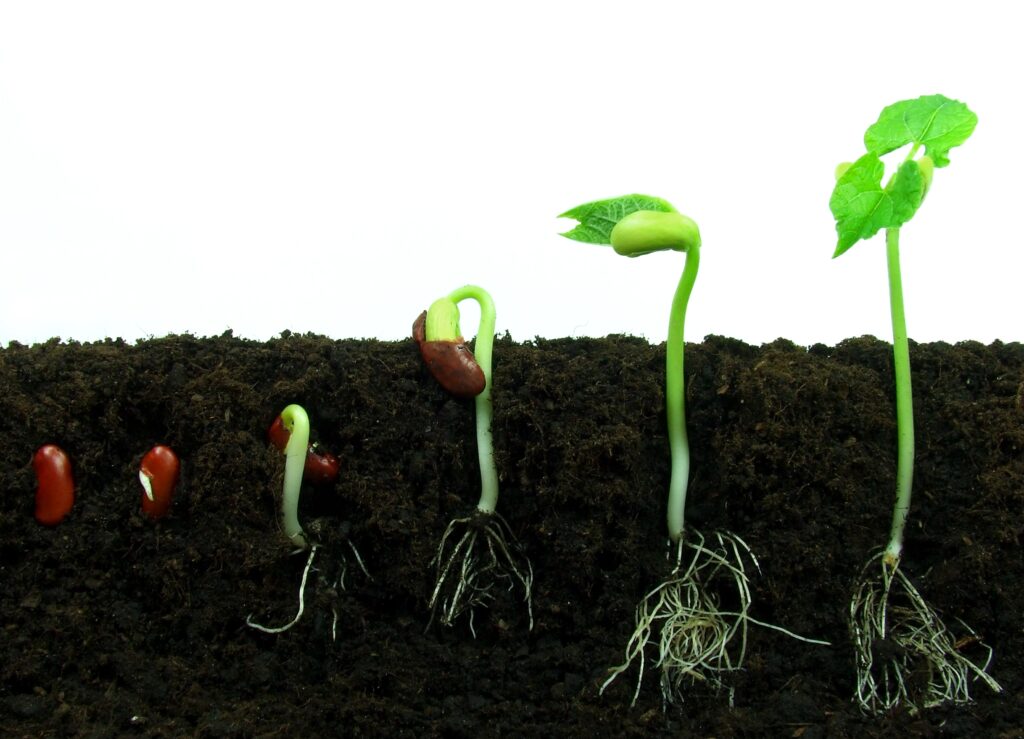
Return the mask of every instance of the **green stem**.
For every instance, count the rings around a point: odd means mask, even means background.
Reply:
[[[297,513],[299,499],[310,435],[308,415],[301,405],[291,404],[280,413],[282,422],[290,435],[285,449],[286,457],[282,505],[282,520],[284,533],[295,546],[304,549],[308,546]]]
[[[899,561],[902,552],[904,531],[910,507],[913,476],[914,438],[911,375],[908,340],[904,310],[899,254],[899,228],[888,228],[886,232],[887,257],[891,314],[892,318],[898,445],[896,497],[892,522],[890,540],[885,551],[885,562],[894,567]]]
[[[498,498],[498,477],[494,458],[491,428],[492,414],[491,388],[492,384],[492,352],[496,315],[494,303],[490,295],[482,288],[472,285],[467,285],[451,292],[448,298],[457,304],[466,299],[473,299],[478,303],[480,310],[480,319],[474,349],[474,356],[485,377],[486,383],[484,389],[475,399],[477,441],[481,480],[481,494],[477,510],[491,515],[495,512]]]
[[[672,302],[666,347],[666,408],[668,432],[671,456],[671,475],[667,511],[667,521],[670,538],[674,541],[679,541],[683,533],[685,504],[688,483],[690,459],[685,413],[684,353],[685,349],[684,334],[685,314],[689,298],[697,276],[700,250],[698,244],[691,244],[687,251],[685,266]]]

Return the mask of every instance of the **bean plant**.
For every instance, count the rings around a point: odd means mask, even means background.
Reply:
[[[964,104],[937,94],[898,102],[883,109],[877,121],[866,130],[864,141],[867,152],[853,163],[839,165],[830,204],[838,235],[834,258],[885,228],[886,253],[893,338],[897,441],[896,495],[888,545],[868,561],[850,604],[850,630],[856,657],[856,701],[865,712],[880,713],[902,705],[914,710],[946,703],[968,702],[971,679],[979,679],[997,692],[1002,689],[987,672],[988,660],[980,666],[965,655],[948,628],[900,568],[903,552],[905,528],[910,509],[915,445],[910,361],[899,253],[901,227],[915,215],[929,189],[934,169],[949,165],[949,150],[965,142],[975,128],[978,117]],[[884,186],[885,165],[881,157],[906,147],[906,153]]]
[[[685,415],[684,328],[687,305],[698,274],[701,240],[697,224],[661,199],[639,194],[586,203],[561,214],[580,223],[562,236],[590,244],[611,245],[616,253],[630,258],[666,250],[686,253],[686,261],[671,305],[666,346],[666,414],[671,463],[666,519],[673,568],[667,578],[644,597],[636,609],[636,626],[628,642],[625,663],[613,668],[601,692],[636,660],[640,669],[632,700],[635,705],[642,684],[648,643],[658,641],[658,655],[654,663],[661,673],[661,693],[666,704],[679,698],[685,683],[704,683],[721,688],[725,674],[742,668],[745,659],[748,627],[751,623],[772,627],[801,640],[798,636],[752,618],[748,566],[758,569],[757,559],[741,536],[720,529],[707,537],[685,523],[685,506],[689,481],[690,453]],[[735,605],[730,609],[722,608],[723,594]]]
[[[497,511],[499,489],[491,429],[492,413],[492,352],[496,314],[494,303],[489,293],[479,286],[466,285],[437,300],[414,323],[413,334],[425,363],[435,378],[452,395],[464,399],[473,398],[476,412],[476,430],[481,492],[476,510],[471,515],[454,518],[444,532],[432,563],[436,568],[436,582],[429,602],[431,621],[437,616],[443,625],[451,625],[461,614],[468,613],[470,629],[475,634],[473,619],[474,609],[493,599],[495,586],[504,585],[508,590],[517,585],[521,588],[532,630],[532,567],[505,520]],[[458,304],[467,299],[475,300],[481,310],[474,354],[467,346],[461,332]]]

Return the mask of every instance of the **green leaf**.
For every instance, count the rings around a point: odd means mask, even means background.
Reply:
[[[576,207],[558,216],[578,220],[579,224],[571,230],[560,234],[568,238],[586,243],[607,245],[611,243],[610,234],[615,225],[624,217],[638,211],[676,212],[674,208],[665,200],[650,196],[635,194],[591,202]]]
[[[977,125],[977,116],[964,104],[941,95],[931,95],[895,103],[883,109],[876,123],[869,127],[865,134],[864,142],[868,151],[881,156],[908,144],[925,147],[927,155],[931,157],[936,167],[943,167],[949,164],[948,152],[952,148],[965,142]]]
[[[893,211],[893,222],[885,227],[899,226],[910,220],[916,212],[923,200],[926,189],[925,179],[918,160],[911,160],[903,163],[891,181],[886,188],[886,194],[891,199]]]
[[[838,240],[833,257],[839,256],[860,240],[870,238],[883,228],[898,227],[910,219],[921,204],[926,188],[919,164],[914,159],[903,163],[887,187],[883,189],[880,182],[884,174],[884,165],[876,154],[869,153],[856,160],[837,181],[829,204],[836,221]]]

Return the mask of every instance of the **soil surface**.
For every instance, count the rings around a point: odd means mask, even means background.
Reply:
[[[890,345],[869,337],[805,349],[782,340],[758,348],[716,336],[686,347],[687,409],[693,461],[687,523],[705,532],[726,528],[742,536],[759,558],[761,574],[752,576],[753,617],[833,645],[804,644],[767,628],[751,627],[744,669],[726,676],[727,690],[687,687],[683,701],[664,708],[651,661],[635,707],[636,665],[599,694],[609,668],[622,663],[637,603],[669,573],[663,513],[669,473],[663,402],[664,347],[631,337],[516,342],[500,336],[495,345],[494,438],[501,483],[499,508],[533,565],[533,631],[519,591],[499,591],[490,606],[451,626],[429,625],[434,553],[449,521],[472,512],[480,493],[472,402],[450,399],[424,369],[414,342],[343,341],[287,334],[266,343],[226,336],[175,336],[139,342],[11,344],[0,355],[0,736],[285,737],[341,735],[374,737],[603,736],[789,737],[1021,736],[1024,718],[1024,344],[911,344],[918,445],[915,484],[903,569],[958,636],[970,625],[995,652],[990,671],[1005,689],[1000,695],[975,682],[970,705],[865,717],[852,701],[855,671],[846,622],[850,598],[864,564],[889,536],[896,442]],[[292,554],[277,524],[284,457],[267,443],[266,429],[284,406],[294,401],[309,411],[315,441],[342,460],[337,484],[303,490],[299,518],[322,543],[308,580],[303,618],[287,633],[263,634],[245,625],[247,616],[266,625],[286,624],[295,614],[306,554]],[[35,523],[32,454],[44,442],[62,445],[73,460],[78,495],[71,516],[53,529]],[[183,479],[169,517],[153,524],[140,511],[139,459],[154,443],[170,444],[182,457]],[[371,577],[352,565],[355,545]],[[335,581],[347,556],[345,588]]]

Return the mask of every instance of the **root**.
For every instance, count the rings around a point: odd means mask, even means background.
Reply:
[[[741,669],[745,659],[748,627],[751,623],[773,629],[801,641],[818,644],[828,643],[802,637],[779,627],[758,621],[750,616],[751,596],[747,571],[747,561],[759,572],[757,559],[749,547],[739,536],[726,532],[715,532],[713,543],[709,544],[699,532],[690,529],[677,545],[676,564],[668,579],[645,596],[636,609],[636,627],[627,644],[625,663],[613,668],[600,689],[601,693],[636,660],[640,670],[630,706],[635,705],[641,689],[645,670],[647,645],[656,638],[658,643],[658,656],[653,665],[661,669],[660,684],[664,706],[681,698],[684,685],[700,683],[716,689],[724,688],[724,674]],[[724,593],[735,603],[735,610],[722,610],[719,604]],[[689,555],[688,565],[683,569],[684,552]]]
[[[298,594],[298,607],[295,617],[287,623],[279,627],[267,627],[252,621],[252,614],[247,615],[246,624],[252,628],[270,634],[278,634],[289,630],[301,620],[305,610],[305,592],[315,555],[320,548],[318,544],[311,544],[309,554],[301,579]],[[317,579],[318,585],[325,586],[336,593],[347,590],[345,580],[349,567],[347,555],[342,553],[330,559],[336,563],[336,575],[329,577],[322,572]],[[361,571],[368,579],[372,579],[368,572],[360,555],[354,544],[350,541],[346,541],[354,556],[356,563]],[[332,641],[336,640],[338,614],[336,608],[332,606],[333,617],[332,621],[331,634]]]
[[[601,693],[637,659],[639,663],[639,673],[631,704],[635,705],[642,685],[646,663],[646,647],[658,631],[658,657],[654,664],[661,669],[661,689],[664,703],[672,703],[679,694],[684,681],[705,682],[715,687],[722,686],[721,673],[739,669],[745,657],[750,594],[745,559],[750,559],[757,568],[757,562],[747,545],[738,536],[716,531],[717,546],[709,548],[700,532],[692,531],[677,544],[676,564],[668,579],[646,595],[636,609],[636,627],[627,644],[625,662],[614,669],[601,687]],[[733,614],[719,610],[719,595],[711,585],[719,580],[734,589],[739,608]],[[682,570],[684,550],[692,554],[686,569]]]
[[[251,627],[265,633],[275,634],[287,631],[297,624],[301,619],[305,609],[304,594],[309,573],[316,553],[318,548],[317,545],[311,545],[310,552],[302,576],[299,589],[299,604],[297,612],[295,616],[291,621],[280,627],[267,627],[252,621],[252,614],[249,614],[246,619],[246,624]]]
[[[518,584],[522,588],[529,619],[529,630],[533,629],[532,602],[532,567],[505,521],[499,514],[477,512],[472,516],[451,520],[443,535],[437,553],[431,563],[437,568],[436,584],[428,605],[431,611],[428,629],[436,617],[444,625],[450,625],[462,614],[468,612],[470,629],[474,636],[473,614],[475,607],[485,607],[493,598],[493,588],[502,582],[510,592]],[[456,532],[465,527],[461,535]]]
[[[982,681],[996,693],[1003,689],[987,672],[993,652],[986,646],[987,658],[980,666],[960,652],[960,646],[934,610],[930,607],[907,577],[894,565],[887,564],[881,553],[869,561],[851,601],[850,612],[850,630],[856,653],[856,702],[866,713],[879,714],[900,706],[908,707],[912,712],[946,703],[959,704],[970,702],[969,690],[972,679]],[[969,642],[985,645],[970,628],[962,624],[970,635]],[[866,573],[876,561],[881,568],[880,578]]]

